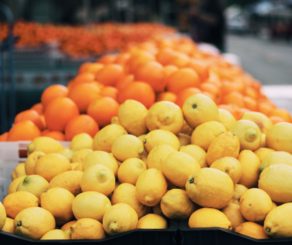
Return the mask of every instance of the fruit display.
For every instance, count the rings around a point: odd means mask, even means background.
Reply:
[[[94,62],[83,63],[75,76],[66,86],[57,84],[51,85],[44,90],[41,96],[40,103],[33,105],[30,109],[20,112],[15,118],[14,123],[9,131],[0,135],[0,141],[30,141],[39,136],[47,136],[59,140],[70,141],[76,135],[80,133],[87,133],[92,137],[101,129],[110,123],[113,118],[123,115],[124,124],[127,116],[134,117],[139,114],[146,114],[146,109],[152,107],[156,101],[168,101],[173,102],[181,107],[189,96],[201,93],[209,96],[219,107],[219,113],[215,106],[210,106],[211,114],[203,108],[200,112],[205,115],[200,119],[195,119],[193,114],[185,116],[192,128],[206,121],[215,120],[217,112],[226,125],[226,129],[230,129],[234,119],[242,119],[231,131],[239,136],[250,127],[254,128],[254,133],[258,135],[260,130],[266,132],[272,123],[281,122],[291,122],[291,115],[287,110],[279,108],[262,92],[260,83],[242,70],[239,66],[231,64],[218,54],[209,53],[201,49],[187,37],[177,35],[169,37],[154,37],[147,41],[127,47],[122,52],[106,55]],[[174,133],[179,132],[182,122],[182,112],[175,106],[171,112],[167,112],[167,106],[157,104],[151,110],[151,114],[144,125],[139,118],[124,126],[129,133],[136,135],[144,133],[147,127],[151,130],[157,128],[161,123],[159,119],[154,119],[157,113],[165,114],[169,113],[169,117],[177,116],[181,119],[174,125],[162,127]],[[200,125],[194,134],[194,142],[205,150],[209,145],[211,139],[225,129],[216,122],[210,122],[211,125]],[[250,150],[255,150],[262,139],[258,136],[256,141],[251,143],[240,140]],[[206,132],[206,128],[211,128],[206,138],[199,142],[196,138]],[[121,104],[130,99],[135,100],[142,103],[146,108],[133,102],[127,103],[119,110]],[[277,141],[271,142],[267,139],[269,146],[277,147]],[[255,123],[246,120],[260,122],[259,128],[255,128]],[[280,128],[274,128],[275,134],[284,130]],[[200,99],[197,104],[200,108]],[[253,113],[244,113],[249,111]]]
[[[94,135],[83,133],[74,135],[67,148],[58,141],[46,136],[37,137],[28,145],[28,158],[17,166],[11,174],[12,180],[0,207],[0,227],[3,231],[34,239],[48,240],[89,239],[100,240],[129,231],[151,229],[166,229],[171,222],[185,221],[190,229],[219,228],[256,239],[288,238],[292,236],[292,182],[292,143],[291,138],[292,124],[288,122],[274,122],[263,113],[246,111],[237,119],[225,109],[220,109],[210,97],[200,92],[187,98],[181,108],[172,101],[161,101],[153,103],[149,108],[139,101],[128,99],[122,102],[112,122],[102,128]]]

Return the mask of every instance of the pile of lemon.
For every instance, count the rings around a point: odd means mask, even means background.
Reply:
[[[221,109],[208,97],[202,94],[197,94],[188,98],[182,108],[171,102],[164,101],[158,102],[147,110],[143,104],[133,100],[128,100],[121,104],[117,117],[113,118],[111,124],[102,128],[93,139],[88,134],[80,134],[74,137],[68,148],[64,148],[60,143],[50,138],[42,137],[35,139],[28,147],[29,154],[26,162],[18,164],[12,174],[13,180],[9,187],[7,195],[0,204],[0,227],[3,231],[18,234],[35,239],[102,239],[106,236],[137,229],[167,229],[167,219],[188,220],[189,228],[219,227],[229,229],[248,236],[260,239],[271,237],[292,237],[292,124],[283,122],[274,124],[263,114],[255,112],[246,112],[240,120],[236,121],[228,111]]]

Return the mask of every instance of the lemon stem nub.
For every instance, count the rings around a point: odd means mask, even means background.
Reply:
[[[118,232],[118,228],[119,228],[117,223],[118,222],[114,221],[110,223],[109,226],[110,230],[113,232]]]
[[[195,182],[194,179],[195,181],[194,177],[192,177],[189,179],[189,183],[192,184]]]
[[[269,233],[271,232],[271,228],[270,227],[266,227],[265,230],[268,234]]]
[[[192,108],[195,109],[197,108],[197,104],[192,104]]]
[[[16,226],[18,227],[22,226],[22,221],[17,221]]]

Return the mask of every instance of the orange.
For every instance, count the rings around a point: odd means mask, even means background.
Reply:
[[[176,71],[179,69],[175,66],[173,65],[168,65],[164,67],[164,71],[165,79],[166,79]]]
[[[34,105],[31,107],[31,109],[36,111],[37,113],[42,114],[43,112],[43,105],[40,103],[38,103]]]
[[[41,133],[38,127],[32,122],[28,120],[24,121],[22,121],[17,123],[13,125],[8,134],[7,140],[10,141],[31,141],[35,138],[40,136],[41,134]]]
[[[69,88],[70,88],[78,84],[85,83],[91,83],[95,82],[95,75],[91,73],[80,73],[82,74],[78,74],[73,80],[69,82],[68,87]]]
[[[229,93],[223,96],[225,97],[222,98],[222,102],[225,104],[230,104],[235,105],[239,107],[244,107],[244,102],[243,95],[240,93],[235,91],[230,93]]]
[[[154,59],[153,55],[146,51],[143,51],[139,50],[141,51],[136,51],[132,53],[128,61],[128,67],[129,71],[134,72],[137,68],[139,66],[142,64],[149,62],[154,60]]]
[[[103,66],[104,65],[99,63],[95,63],[85,62],[87,63],[83,63],[80,67],[78,71],[78,73],[92,73],[94,74],[100,70]]]
[[[175,94],[171,92],[164,92],[160,93],[157,99],[157,101],[167,101],[176,102],[177,98],[176,94]]]
[[[111,64],[115,63],[116,57],[116,55],[115,55],[107,54],[109,55],[104,55],[103,57],[98,60],[98,62],[102,63],[103,64]]]
[[[207,79],[208,75],[207,62],[206,64],[203,60],[195,59],[191,59],[191,60],[188,65],[189,68],[193,69],[197,72],[199,76],[202,81],[206,79]]]
[[[249,109],[253,111],[256,111],[257,109],[257,103],[256,99],[246,96],[243,98],[244,102],[245,108]]]
[[[195,87],[197,86],[199,82],[199,78],[197,73],[193,70],[189,68],[182,68],[173,73],[172,75],[168,77],[167,82],[167,87],[168,91],[175,93],[178,93],[186,88]]]
[[[126,76],[122,79],[118,81],[117,80],[116,86],[117,90],[121,90],[123,89],[131,83],[134,82],[134,76],[132,75],[128,75]]]
[[[149,84],[142,82],[132,82],[124,88],[118,92],[118,102],[122,104],[125,100],[130,99],[136,100],[140,102],[145,105],[148,109],[155,101],[155,94],[152,88]]]
[[[112,117],[116,116],[118,112],[119,104],[113,98],[109,97],[102,97],[98,99],[97,99],[90,104],[86,113],[90,116],[97,122],[99,126],[103,127],[111,122]]]
[[[100,93],[102,97],[103,96],[107,96],[112,98],[116,100],[117,99],[118,89],[112,86],[106,86],[102,88]]]
[[[109,64],[107,65],[106,65],[96,73],[95,79],[99,82],[103,84],[108,86],[112,86],[114,85],[125,76],[124,71],[122,66],[117,64]]]
[[[165,85],[164,76],[164,70],[162,65],[155,61],[151,61],[143,64],[137,67],[138,68],[134,71],[135,79],[141,81],[148,83],[156,92],[161,92],[164,90],[166,83]]]
[[[248,236],[257,239],[267,239],[268,237],[264,230],[264,228],[262,225],[252,222],[244,222],[235,228],[235,232],[237,232],[246,236]]]
[[[81,133],[86,133],[92,136],[93,137],[97,133],[99,129],[98,125],[93,118],[87,115],[80,115],[70,120],[65,129],[65,136],[66,140],[71,141],[74,136]]]
[[[270,116],[272,111],[274,110],[274,106],[270,103],[266,101],[260,101],[258,104],[258,111],[263,113],[268,116]]]
[[[46,130],[42,132],[42,136],[45,136],[50,137],[56,140],[60,141],[64,141],[65,140],[65,136],[62,132],[56,131],[52,131]]]
[[[68,93],[68,91],[67,87],[64,86],[59,84],[55,84],[57,85],[52,85],[46,88],[42,94],[41,97],[41,101],[44,107],[45,107],[54,99],[58,97],[66,97]]]
[[[0,135],[0,142],[8,141],[7,140],[8,136],[8,132],[6,132]]]
[[[176,103],[178,105],[181,107],[182,107],[186,99],[193,95],[194,95],[201,92],[200,89],[196,88],[187,88],[183,90],[178,93]]]
[[[275,116],[271,116],[270,119],[274,125],[275,124],[281,122],[285,122],[285,120],[281,117]]]
[[[32,122],[41,130],[44,128],[44,123],[42,121],[41,116],[34,110],[30,109],[21,112],[17,114],[15,118],[14,123],[17,123],[23,121],[28,120]]]
[[[65,128],[68,122],[75,117],[79,115],[79,111],[77,105],[69,98],[60,97],[55,99],[48,104],[45,110],[44,116],[47,124],[47,128],[50,130],[57,131],[64,131]]]
[[[270,116],[279,117],[283,119],[285,120],[283,121],[290,122],[291,120],[291,114],[286,110],[281,108],[277,108],[275,109],[271,112]]]
[[[100,88],[97,84],[93,83],[82,83],[70,88],[69,91],[68,97],[73,100],[78,107],[80,112],[85,112],[91,102],[100,97]]]

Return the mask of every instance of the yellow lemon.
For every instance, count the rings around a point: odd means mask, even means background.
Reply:
[[[203,94],[200,93],[189,97],[184,103],[182,108],[184,116],[186,120],[192,127],[196,127],[198,125],[208,121],[218,120],[219,116],[218,108],[214,101],[209,97]]]
[[[189,198],[185,190],[179,189],[172,189],[168,191],[167,191],[163,197],[162,197],[160,205],[162,213],[168,218],[173,219],[185,219],[189,217],[193,211],[194,211],[195,207],[191,200]]]
[[[19,177],[24,176],[26,175],[25,168],[25,163],[19,163],[14,169],[12,173],[12,176],[11,176],[13,180]]]
[[[72,160],[73,152],[71,149],[67,148],[66,148],[62,151],[58,153],[62,155],[65,157],[69,160],[69,162]]]
[[[40,151],[46,153],[56,153],[60,152],[65,149],[64,148],[60,142],[52,138],[44,136],[40,137],[38,137],[33,140],[28,146],[28,152],[29,154],[36,151]]]
[[[240,180],[242,172],[242,168],[240,163],[236,158],[230,157],[225,157],[218,159],[212,163],[210,167],[218,169],[228,174],[231,178],[235,184]]]
[[[130,133],[136,136],[139,136],[147,132],[146,123],[147,110],[146,108],[143,104],[138,101],[134,100],[126,100],[126,101],[122,103],[119,107],[118,114],[119,123]]]
[[[186,185],[186,190],[188,195],[192,201],[199,205],[203,207],[217,208],[219,209],[223,208],[228,205],[229,202],[232,198],[234,190],[234,185],[232,179],[225,173],[217,169],[211,168],[202,168],[197,174],[193,175],[187,180]]]
[[[74,162],[70,163],[70,170],[69,171],[73,170],[71,171],[73,171],[77,170],[75,171],[83,171],[83,164],[79,162]]]
[[[9,217],[14,219],[19,212],[24,209],[31,207],[38,207],[38,199],[36,196],[29,192],[23,191],[19,191],[7,195],[3,200],[3,204],[5,208],[8,217]]]
[[[144,140],[144,145],[147,151],[148,152],[149,152],[156,146],[161,145],[165,145],[165,144],[169,145],[175,149],[176,150],[178,150],[180,146],[180,143],[176,135],[169,131],[161,129],[151,130],[145,137]]]
[[[39,175],[28,175],[30,176],[26,176],[19,184],[16,190],[17,191],[26,191],[31,193],[38,197],[44,192],[48,189],[49,185],[48,181],[46,179]]]
[[[90,167],[85,170],[82,177],[81,182],[81,188],[83,192],[86,191],[95,191],[108,195],[112,193],[115,187],[115,177],[112,171],[108,168],[102,165],[97,164]]]
[[[245,220],[242,215],[240,211],[240,207],[239,203],[231,201],[226,207],[222,210],[231,223],[232,228],[234,229],[238,226],[245,221]]]
[[[60,229],[55,229],[50,231],[49,231],[45,234],[42,236],[40,240],[67,240],[69,239],[69,235],[68,233],[63,231]]]
[[[260,189],[256,188],[252,188],[248,190],[247,190],[242,196],[240,200],[240,210],[244,218],[249,221],[263,221],[268,213],[271,211],[273,206],[272,201],[268,194],[264,191]]]
[[[268,153],[261,163],[260,168],[260,170],[262,170],[271,165],[276,164],[286,164],[290,166],[292,166],[292,156],[290,153],[283,151],[275,151]]]
[[[236,184],[234,190],[234,192],[232,200],[236,202],[239,202],[241,197],[248,189],[247,187],[241,184]]]
[[[88,167],[90,167],[96,164],[100,164],[107,167],[115,174],[117,173],[118,165],[117,161],[112,154],[104,151],[94,151],[88,154],[87,155],[84,161],[83,167],[85,171]]]
[[[46,155],[46,154],[40,151],[36,151],[28,155],[28,157],[25,163],[25,171],[27,175],[30,175],[35,174],[35,170],[36,162],[42,157]]]
[[[52,188],[45,192],[41,194],[40,201],[41,207],[49,211],[55,217],[57,224],[63,224],[69,221],[73,218],[72,205],[73,199],[74,201],[74,196],[71,192],[64,188],[58,187],[54,187],[56,188]],[[58,203],[56,203],[56,200],[58,200]]]
[[[146,164],[141,159],[137,158],[130,158],[126,160],[120,165],[120,166],[118,170],[118,175],[117,173],[118,178],[121,183],[129,183],[135,185],[138,178],[146,169]]]
[[[273,124],[271,120],[264,114],[259,112],[249,111],[245,111],[241,119],[250,120],[256,123],[260,129],[264,134],[266,134],[270,128],[271,128]]]
[[[92,149],[93,143],[93,139],[89,134],[85,133],[81,133],[74,136],[70,144],[70,148],[74,151],[85,149]]]
[[[154,147],[147,156],[146,163],[148,168],[155,168],[159,170],[162,170],[162,163],[169,154],[175,150],[172,146],[164,144]]]
[[[206,159],[206,153],[204,149],[203,149],[199,146],[191,144],[183,146],[180,147],[180,152],[183,152],[188,154],[192,157],[198,162],[201,167],[205,167],[207,166]]]
[[[119,185],[118,185],[114,192],[113,193],[111,198],[112,204],[123,203],[125,203],[129,205],[136,211],[139,218],[146,214],[148,210],[148,208],[141,204],[138,200],[136,196],[136,188],[134,185],[127,183],[123,183]]]
[[[235,232],[239,233],[243,235],[257,239],[267,239],[268,237],[265,232],[264,229],[264,227],[256,223],[252,222],[244,222],[237,227],[236,226]]]
[[[290,153],[292,153],[292,145],[291,141],[292,135],[292,124],[290,123],[284,122],[280,122],[271,127],[267,134],[267,140],[266,138],[267,146],[275,150],[282,151],[286,151]]]
[[[139,177],[136,183],[136,194],[138,201],[147,206],[152,206],[152,207],[158,204],[163,196],[167,190],[167,183],[161,171],[160,171],[156,169],[153,168],[145,170]]]
[[[5,208],[1,202],[0,203],[0,230],[2,230],[2,229],[5,224],[7,217],[6,213]]]
[[[256,186],[258,179],[259,173],[260,161],[256,154],[250,150],[244,150],[242,151],[241,151],[238,158],[240,162],[242,170],[242,174],[239,183],[249,188],[252,187]]]
[[[176,133],[180,132],[181,128],[183,127],[184,121],[183,115],[181,110],[179,106],[172,102],[168,101],[159,101],[161,102],[157,102],[151,106],[147,114],[146,119],[146,125],[147,127],[150,131],[156,129],[162,129],[170,131],[176,134]]]
[[[235,122],[236,122],[236,120],[232,114],[227,110],[225,109],[219,108],[218,110],[219,114],[219,118],[218,121],[224,125],[227,130],[230,130]]]
[[[97,192],[92,191],[89,191],[81,193],[80,194],[76,196],[74,200],[73,199],[72,208],[73,212],[76,219],[86,218],[90,218],[95,219],[99,221],[102,221],[102,219],[106,210],[111,206],[111,202],[110,201],[104,194]]]
[[[8,188],[7,193],[10,194],[14,192],[16,192],[17,189],[19,184],[26,178],[26,176],[22,176],[20,177],[19,177],[15,179],[9,184]]]
[[[5,221],[5,223],[2,229],[2,231],[9,233],[13,233],[12,234],[15,232],[15,228],[14,221],[13,219],[7,217]]]
[[[162,163],[162,171],[164,175],[170,182],[176,186],[183,187],[184,187],[189,176],[196,174],[200,169],[200,166],[198,162],[188,154],[181,152],[175,151],[171,153],[170,153]]]
[[[261,147],[262,141],[262,134],[260,130],[260,129],[256,123],[250,120],[238,120],[233,126],[231,130],[231,132],[235,134],[239,138],[240,142],[240,145],[241,149],[246,149],[255,151],[256,150],[260,147]]]
[[[273,152],[274,150],[269,148],[263,147],[260,148],[255,151],[255,152],[259,159],[262,164],[263,161],[269,153]]]
[[[291,237],[292,235],[292,203],[287,203],[274,208],[266,217],[266,218],[264,222],[264,229],[266,233],[270,236],[275,237]]]
[[[193,214],[189,217],[188,224],[190,228],[205,228],[216,227],[228,229],[231,229],[231,223],[228,219],[224,213],[216,209],[210,208],[201,208],[192,213]]]
[[[98,221],[94,219],[88,218],[81,218],[71,227],[70,232],[70,238],[74,240],[76,239],[81,240],[96,240],[103,239],[105,236],[104,230],[101,223]]]
[[[71,161],[72,163],[76,162],[81,163],[83,164],[88,154],[92,153],[94,151],[90,149],[82,149],[80,150],[74,151],[72,155]]]
[[[209,121],[204,123],[203,123],[196,127],[193,132],[191,138],[191,140],[192,144],[197,145],[201,147],[206,151],[213,140],[215,138],[219,135],[225,132],[226,132],[226,130],[223,124],[219,122],[215,121]]]
[[[103,218],[103,227],[107,234],[111,235],[136,229],[138,221],[138,216],[136,212],[130,205],[123,203],[119,203],[114,205],[108,209],[106,211]]]
[[[60,154],[55,153],[51,153],[42,157],[36,162],[35,169],[35,174],[39,175],[43,177],[49,181],[54,177],[57,175],[70,169],[70,163],[68,159],[62,155]]]
[[[137,228],[140,229],[166,229],[167,227],[167,222],[165,218],[157,214],[148,214],[142,217],[138,220]]]
[[[111,124],[106,126],[105,127],[98,131],[94,138],[93,143],[93,149],[96,150],[111,152],[113,142],[120,136],[126,134],[127,134],[127,132],[121,125],[115,124]]]
[[[284,203],[285,202],[292,202],[292,166],[290,166],[283,164],[278,164],[276,165],[272,165],[264,169],[260,176],[258,184],[260,188],[267,192],[268,194],[274,202]]]
[[[237,158],[239,153],[240,147],[240,143],[238,137],[233,134],[230,132],[226,132],[221,134],[214,139],[212,141],[208,149],[207,153],[206,158],[208,165],[210,165],[216,160],[220,158],[228,156],[231,157]]]
[[[71,192],[74,195],[76,195],[80,193],[81,192],[81,188],[80,186],[83,173],[82,171],[74,170],[70,170],[72,171],[67,171],[60,174],[56,176],[50,181],[49,186],[49,190],[50,188],[59,187],[64,188]]]
[[[15,233],[18,234],[31,238],[35,239],[39,239],[45,234],[49,231],[55,229],[55,221],[54,217],[50,212],[45,209],[38,207],[31,207],[23,210],[19,213],[18,214],[15,219]]]

